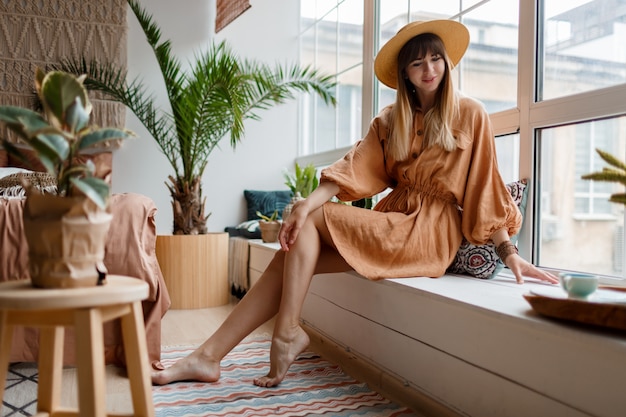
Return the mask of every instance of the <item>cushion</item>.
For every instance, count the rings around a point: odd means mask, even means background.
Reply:
[[[57,189],[56,180],[53,176],[45,172],[36,172],[30,171],[20,168],[14,168],[0,168],[0,198],[11,199],[16,198],[20,199],[25,197],[25,191],[22,185],[24,180],[43,193],[56,193]]]
[[[491,279],[498,275],[504,267],[504,265],[497,255],[495,246],[492,241],[484,245],[473,245],[463,238],[461,245],[454,259],[447,272],[466,274],[483,279]],[[527,201],[528,187],[528,181],[524,179],[507,184],[506,186],[522,214],[524,215]],[[511,240],[515,245],[518,239],[518,235],[511,236]]]
[[[94,175],[110,183],[110,179],[112,170],[112,152],[102,152],[95,154],[90,154],[78,155],[76,158],[77,163],[83,164],[90,160],[93,162],[96,168]],[[43,165],[42,165],[34,151],[30,149],[21,148],[20,150],[27,160],[23,161],[10,154],[8,154],[6,166],[22,168],[34,171],[43,172],[47,171]]]
[[[291,199],[291,190],[279,191],[266,191],[244,190],[244,194],[247,204],[247,220],[258,220],[259,218],[256,212],[258,211],[269,217],[273,214],[275,210],[278,210],[279,219],[282,218],[282,212],[287,204],[289,204]]]
[[[259,225],[259,219],[255,220],[249,220],[242,223],[236,226],[225,227],[225,232],[228,232],[229,237],[242,237],[250,239],[261,239],[261,231]]]

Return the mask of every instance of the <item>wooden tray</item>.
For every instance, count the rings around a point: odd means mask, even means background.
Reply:
[[[536,312],[544,316],[622,330],[626,330],[626,293],[604,289],[591,296],[588,300],[570,298],[557,288],[550,288],[549,291],[533,291],[523,296]]]

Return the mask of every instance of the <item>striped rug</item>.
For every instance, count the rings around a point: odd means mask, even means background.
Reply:
[[[299,356],[280,385],[272,388],[256,387],[252,379],[266,374],[269,369],[270,340],[254,340],[241,344],[226,356],[222,363],[221,379],[215,383],[180,382],[152,388],[157,417],[175,417],[266,416],[270,417],[289,416],[303,417],[324,415],[336,417],[358,416],[363,417],[387,417],[416,416],[410,410],[389,401],[343,372],[341,368],[321,358],[313,352],[305,352]],[[162,351],[161,362],[167,367],[192,351],[194,347],[171,347]]]

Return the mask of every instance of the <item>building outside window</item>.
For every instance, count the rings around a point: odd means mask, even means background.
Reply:
[[[362,137],[369,122],[383,107],[393,102],[395,92],[377,82],[372,71],[375,52],[406,23],[417,20],[454,19],[463,22],[470,31],[470,46],[459,66],[453,72],[455,83],[462,92],[483,102],[491,116],[495,132],[499,167],[506,183],[523,177],[531,180],[531,198],[519,244],[521,253],[539,266],[557,269],[594,272],[613,277],[625,277],[624,207],[607,201],[610,194],[624,191],[623,186],[582,180],[580,175],[601,169],[605,164],[594,151],[597,147],[626,160],[626,11],[626,0],[541,0],[537,1],[501,0],[413,0],[391,1],[367,0],[301,0],[301,60],[337,76],[339,105],[335,108],[324,106],[313,97],[306,98],[302,120],[303,138],[300,159],[322,166],[330,163],[343,155],[350,145]]]

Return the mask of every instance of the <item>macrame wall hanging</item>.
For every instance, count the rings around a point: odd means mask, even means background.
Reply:
[[[127,26],[126,17],[127,7],[127,0],[86,0],[40,1],[5,0],[0,2],[0,103],[4,105],[13,105],[32,108],[35,99],[34,80],[35,68],[39,67],[45,70],[51,64],[60,62],[64,57],[95,59],[101,62],[110,62],[126,66]],[[125,127],[125,107],[121,104],[105,100],[94,94],[91,98],[94,107],[92,122],[101,126]],[[6,131],[1,131],[2,137],[8,137]]]
[[[218,32],[234,20],[244,12],[251,7],[248,0],[217,0],[216,9],[216,17],[215,32]]]

